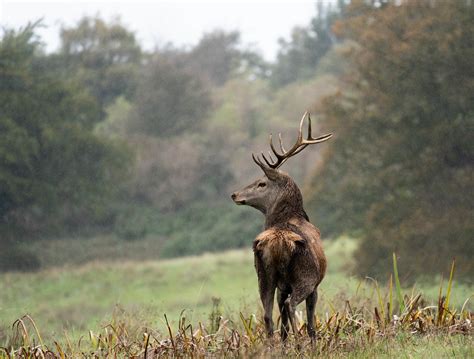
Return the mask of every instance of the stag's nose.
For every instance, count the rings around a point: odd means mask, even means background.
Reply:
[[[234,194],[233,192],[231,196],[232,200],[236,200],[234,199],[238,196],[237,195],[234,191]]]

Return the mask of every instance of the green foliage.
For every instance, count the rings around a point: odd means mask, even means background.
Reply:
[[[106,118],[95,126],[95,132],[100,135],[110,137],[114,137],[125,138],[126,136],[129,124],[129,120],[131,116],[132,104],[122,96],[116,98],[114,102],[110,105],[106,107]]]
[[[347,56],[352,50],[354,44],[349,41],[342,41],[333,45],[321,58],[316,68],[315,74],[315,78],[319,78],[325,75],[332,75],[338,78],[342,79],[347,74],[351,64],[347,57]]]
[[[136,93],[134,97],[134,118],[129,127],[133,131],[158,137],[166,137],[180,134],[184,132],[196,130],[208,112],[211,104],[208,90],[198,76],[176,64],[164,56],[157,55],[143,68]]]
[[[327,100],[324,110],[325,126],[333,128],[337,136],[329,151],[325,153],[324,164],[313,180],[310,207],[320,223],[324,223],[332,233],[350,232],[359,234],[363,240],[356,255],[359,274],[379,276],[389,271],[388,264],[393,251],[397,253],[399,266],[410,277],[435,273],[442,267],[447,268],[453,257],[457,258],[461,275],[468,279],[473,269],[474,244],[471,239],[474,231],[471,219],[472,205],[465,194],[473,191],[472,182],[474,147],[467,137],[474,123],[473,70],[468,61],[474,55],[469,43],[474,31],[474,7],[460,2],[433,5],[423,2],[410,2],[397,5],[387,2],[382,8],[372,7],[362,2],[354,2],[349,9],[347,20],[337,24],[341,33],[356,43],[350,57],[354,70],[347,90]]]
[[[399,313],[403,313],[405,309],[405,303],[403,299],[400,281],[399,278],[398,270],[397,261],[395,253],[393,253],[393,277],[395,281],[395,287],[399,303]]]
[[[97,99],[102,108],[112,103],[116,97],[123,96],[130,98],[134,93],[138,71],[138,66],[142,57],[141,50],[136,40],[135,35],[123,26],[118,18],[108,23],[98,17],[83,17],[75,27],[62,28],[60,34],[61,46],[57,61],[64,72],[64,76],[75,78],[89,90],[93,97]]]
[[[231,79],[244,73],[250,77],[254,77],[265,78],[268,69],[268,65],[258,53],[249,48],[245,48],[241,43],[240,38],[240,33],[237,31],[226,32],[221,30],[216,30],[204,34],[196,46],[187,52],[182,52],[180,62],[193,73],[201,78],[205,83],[218,88]]]
[[[2,249],[0,252],[0,272],[11,271],[22,271],[27,272],[34,271],[39,269],[41,265],[40,260],[37,255],[34,251],[24,248],[20,248],[14,243],[7,243],[3,242],[2,245]]]
[[[305,79],[314,76],[316,68],[319,62],[323,57],[331,48],[335,41],[335,37],[332,33],[331,27],[333,22],[341,16],[346,5],[343,1],[339,1],[337,7],[332,9],[330,4],[326,5],[322,0],[317,3],[317,14],[306,27],[295,27],[291,34],[291,39],[287,41],[283,39],[279,39],[280,47],[276,63],[272,70],[271,82],[276,87],[281,87],[295,81]]]
[[[221,299],[217,297],[212,297],[212,307],[211,311],[209,315],[209,329],[211,333],[216,333],[219,329],[221,320],[222,320],[223,315],[221,305]]]
[[[212,114],[208,120],[208,131],[216,132],[216,136],[222,137],[225,133],[232,133],[232,138],[227,138],[227,146],[234,138],[239,138],[240,141],[248,139],[251,140],[262,133],[265,121],[271,121],[264,118],[268,116],[266,111],[270,105],[270,100],[271,94],[267,82],[259,80],[249,81],[243,77],[239,77],[228,81],[215,92],[215,108]]]
[[[56,74],[43,67],[47,59],[40,54],[34,34],[34,25],[18,31],[5,31],[0,43],[0,155],[0,225],[7,227],[18,225],[24,230],[37,232],[61,224],[76,228],[90,222],[106,220],[107,215],[105,209],[107,202],[128,162],[128,154],[121,144],[102,139],[92,134],[90,129],[100,113],[96,101],[74,84],[57,78]]]
[[[204,34],[200,41],[192,50],[189,54],[188,62],[194,73],[199,74],[212,84],[219,86],[224,84],[238,67],[241,61],[241,53],[238,48],[240,40],[240,34],[236,31],[227,33],[222,31],[215,31],[210,33]]]
[[[262,226],[262,220],[257,213],[237,207],[231,203],[223,203],[219,201],[210,206],[207,202],[203,203],[192,201],[180,210],[166,211],[148,206],[131,205],[119,212],[113,232],[120,238],[126,240],[144,240],[149,237],[160,238],[155,242],[156,250],[161,256],[167,258],[198,254],[206,252],[219,252],[227,249],[249,247]]]
[[[132,207],[125,210],[121,211],[118,216],[115,222],[114,227],[114,232],[119,238],[127,240],[135,240],[144,238],[147,234],[148,228],[149,223],[147,223],[148,218],[136,207]]]
[[[176,213],[194,203],[205,203],[210,206],[215,203],[216,199],[222,200],[222,195],[232,177],[227,159],[229,154],[221,150],[225,138],[218,137],[213,141],[209,138],[203,138],[195,134],[185,134],[167,139],[159,139],[148,136],[139,136],[129,137],[129,141],[137,150],[138,161],[134,170],[134,175],[128,187],[129,196],[136,203],[146,204],[163,211]]]
[[[150,232],[167,238],[162,246],[161,257],[172,257],[209,252],[218,252],[226,249],[248,247],[261,228],[261,221],[257,213],[240,208],[236,208],[232,203],[209,206],[207,203],[191,203],[179,212],[164,214],[155,214],[151,219],[149,227]]]

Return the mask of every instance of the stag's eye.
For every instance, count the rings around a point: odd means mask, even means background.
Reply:
[[[265,187],[266,185],[266,183],[264,182],[260,182],[258,185],[258,187]]]

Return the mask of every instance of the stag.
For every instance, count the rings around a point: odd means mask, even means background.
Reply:
[[[236,204],[254,207],[265,215],[265,230],[257,236],[253,243],[254,261],[258,279],[260,297],[264,308],[264,319],[267,335],[272,338],[274,329],[272,315],[275,294],[277,290],[277,300],[281,321],[281,337],[284,342],[289,335],[289,320],[294,334],[297,335],[294,313],[296,306],[305,300],[307,316],[307,332],[311,339],[315,340],[314,313],[318,297],[317,288],[325,274],[327,263],[322,247],[319,229],[309,222],[309,219],[304,209],[301,191],[289,175],[278,169],[286,161],[303,150],[309,145],[323,142],[331,138],[333,134],[327,134],[316,138],[312,137],[310,116],[306,111],[301,120],[296,143],[288,151],[284,148],[281,134],[279,134],[280,151],[276,150],[270,133],[270,149],[268,159],[262,152],[261,157],[252,154],[253,161],[263,170],[265,175],[241,190],[233,193],[231,197]],[[306,118],[308,122],[308,134],[306,139],[303,138],[303,125]]]

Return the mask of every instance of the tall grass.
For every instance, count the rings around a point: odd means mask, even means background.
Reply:
[[[13,323],[12,332],[6,344],[0,348],[0,358],[24,357],[29,358],[104,357],[131,357],[150,358],[167,357],[244,356],[259,357],[287,355],[291,356],[330,357],[362,355],[376,357],[390,346],[398,346],[398,350],[419,341],[425,343],[431,340],[440,351],[447,346],[467,357],[472,353],[473,313],[466,308],[469,297],[461,308],[453,308],[450,304],[455,266],[453,261],[445,293],[442,283],[439,288],[438,305],[427,305],[420,294],[412,290],[404,293],[399,278],[395,255],[393,277],[398,303],[398,309],[393,308],[393,293],[392,276],[387,283],[388,289],[384,294],[374,279],[371,285],[376,297],[375,306],[361,305],[347,300],[343,306],[338,308],[333,303],[331,311],[316,317],[317,342],[313,343],[309,340],[301,311],[296,313],[298,332],[285,343],[281,343],[277,335],[272,339],[266,339],[263,321],[254,314],[239,313],[238,319],[225,318],[219,308],[219,300],[213,300],[213,310],[207,322],[190,323],[183,310],[174,328],[165,314],[163,318],[166,330],[162,331],[147,327],[138,319],[124,314],[114,316],[111,322],[98,332],[89,331],[89,335],[73,342],[67,337],[57,338],[50,344],[45,343],[35,322],[30,316],[24,316]]]

